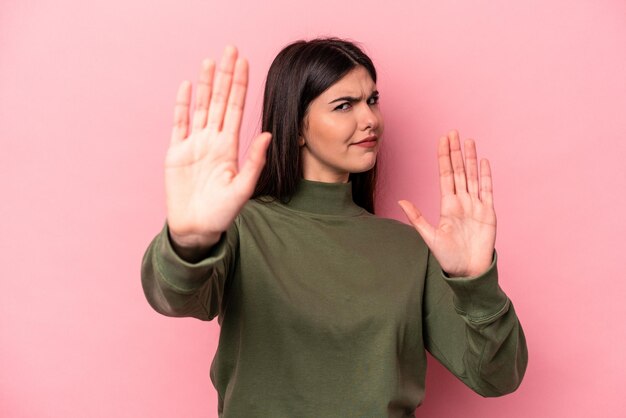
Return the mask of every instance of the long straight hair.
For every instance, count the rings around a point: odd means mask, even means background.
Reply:
[[[302,166],[298,140],[303,130],[304,121],[309,105],[313,100],[357,66],[361,66],[366,69],[374,82],[376,82],[376,70],[370,58],[354,43],[336,38],[322,38],[309,41],[297,41],[285,47],[275,58],[269,70],[266,80],[263,103],[262,130],[272,134],[272,139],[268,147],[266,163],[261,173],[252,197],[258,198],[267,196],[288,203],[302,177]],[[377,163],[370,170],[360,173],[350,173],[349,180],[352,185],[353,202],[374,214],[374,197],[377,173]]]

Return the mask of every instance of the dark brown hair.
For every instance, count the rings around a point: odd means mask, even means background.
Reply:
[[[261,173],[252,197],[269,196],[286,203],[293,194],[302,176],[302,168],[298,139],[302,131],[304,120],[309,105],[313,100],[357,66],[361,66],[366,69],[374,82],[376,82],[376,71],[370,58],[353,42],[335,38],[324,38],[308,41],[297,41],[285,47],[275,58],[269,70],[266,81],[263,105],[262,130],[273,134],[267,152],[267,161]],[[374,195],[376,183],[377,164],[366,172],[350,174],[349,179],[351,183],[354,203],[374,214]]]

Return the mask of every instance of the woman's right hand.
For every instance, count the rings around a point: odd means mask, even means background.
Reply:
[[[222,233],[227,230],[245,203],[251,197],[265,161],[266,150],[271,139],[271,133],[262,133],[254,140],[244,163],[240,170],[238,163],[239,135],[248,81],[248,65],[245,59],[237,57],[237,49],[229,45],[225,50],[219,67],[215,75],[215,63],[207,59],[203,61],[196,93],[195,106],[190,125],[191,83],[187,81],[181,83],[177,95],[172,136],[165,162],[167,221],[170,235],[176,251],[191,258],[209,248],[219,240]]]

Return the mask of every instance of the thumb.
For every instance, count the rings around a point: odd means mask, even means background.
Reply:
[[[238,175],[234,180],[238,186],[250,191],[249,195],[252,193],[260,175],[262,169],[266,161],[266,151],[271,140],[271,133],[263,132],[254,140],[243,165]]]
[[[435,233],[435,228],[426,220],[422,214],[411,202],[405,200],[401,200],[397,202],[401,207],[408,219],[410,223],[414,226],[417,231],[422,237],[427,245],[431,248],[431,243],[433,242]]]

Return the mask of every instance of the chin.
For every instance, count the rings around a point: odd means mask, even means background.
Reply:
[[[373,160],[366,163],[358,164],[352,167],[348,172],[353,174],[366,172],[370,170],[375,166],[376,162],[376,158],[373,159]]]

